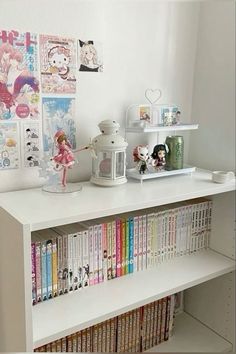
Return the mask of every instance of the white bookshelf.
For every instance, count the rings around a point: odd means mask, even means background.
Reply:
[[[218,335],[213,331],[188,314],[184,312],[176,316],[175,323],[175,327],[173,336],[167,341],[146,351],[149,352],[157,352],[162,353],[166,352],[171,353],[175,352],[180,353],[188,353],[192,352],[197,353],[205,353],[209,352],[213,353],[228,352],[232,352],[232,344]]]
[[[0,351],[23,352],[31,352],[35,347],[117,315],[177,291],[189,288],[233,271],[235,266],[234,260],[221,254],[221,246],[217,244],[216,249],[218,253],[210,250],[187,256],[181,257],[160,265],[155,269],[129,275],[83,290],[79,293],[69,294],[32,307],[31,302],[31,232],[40,229],[143,209],[204,196],[212,196],[226,194],[235,190],[235,180],[222,184],[212,183],[210,171],[198,170],[191,175],[172,176],[156,180],[149,180],[143,185],[134,180],[115,188],[104,188],[93,185],[88,182],[84,183],[82,191],[76,195],[54,195],[45,193],[40,189],[34,189],[0,194],[0,237],[1,241],[0,256],[0,282],[1,286],[0,319]],[[215,237],[221,237],[219,226]]]

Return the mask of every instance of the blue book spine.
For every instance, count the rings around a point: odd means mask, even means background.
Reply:
[[[49,240],[47,242],[46,260],[46,270],[47,288],[47,297],[48,299],[52,298],[52,242],[53,241]]]
[[[134,236],[134,222],[133,217],[130,217],[129,220],[129,273],[133,273],[134,269]]]

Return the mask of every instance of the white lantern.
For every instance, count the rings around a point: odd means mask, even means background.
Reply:
[[[126,175],[126,149],[128,144],[125,141],[123,137],[118,134],[118,132],[120,125],[116,121],[108,120],[104,120],[98,125],[100,130],[102,134],[99,135],[92,140],[92,145],[95,152],[92,162],[92,173],[91,182],[92,182],[98,185],[107,186],[112,186],[122,184],[127,182]]]

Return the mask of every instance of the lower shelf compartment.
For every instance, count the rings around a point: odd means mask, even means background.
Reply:
[[[196,167],[194,167],[187,165],[183,165],[185,166],[181,169],[168,171],[169,170],[159,171],[148,171],[148,172],[144,174],[140,174],[138,170],[135,168],[127,169],[127,177],[128,177],[142,181],[144,180],[157,178],[170,176],[184,174],[189,174],[193,173],[196,169]]]
[[[176,317],[175,322],[175,326],[173,336],[169,340],[150,349],[146,352],[182,352],[180,353],[187,352],[199,352],[203,353],[212,352],[228,352],[232,351],[232,345],[200,322],[188,314],[183,312]]]
[[[203,250],[191,255],[176,258],[160,264],[155,268],[148,270],[134,273],[84,289],[80,292],[64,295],[37,305],[33,307],[33,328],[34,348],[36,348],[73,333],[134,309],[141,306],[169,295],[186,289],[235,270],[235,263],[234,261],[211,250]]]

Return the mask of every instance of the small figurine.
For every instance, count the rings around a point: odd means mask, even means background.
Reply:
[[[134,148],[133,153],[134,162],[137,162],[137,166],[136,166],[140,174],[145,174],[148,169],[148,165],[150,157],[148,151],[148,145],[139,145]]]
[[[163,170],[165,169],[166,161],[165,157],[169,150],[168,146],[165,144],[159,144],[154,147],[153,152],[151,155],[152,159],[153,159],[152,164],[157,170]]]
[[[66,187],[66,178],[68,169],[72,168],[72,167],[75,163],[75,158],[74,154],[71,149],[71,145],[67,138],[65,133],[61,130],[60,130],[55,134],[54,139],[55,143],[58,150],[58,153],[50,159],[52,160],[56,163],[55,168],[58,171],[63,170],[62,173],[62,178],[61,182],[63,187]],[[84,150],[89,149],[89,146],[86,146],[79,149],[74,151],[74,152],[78,152]]]

